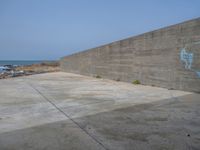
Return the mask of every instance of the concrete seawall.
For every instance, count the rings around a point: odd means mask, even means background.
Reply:
[[[150,32],[126,39],[115,42],[102,46],[61,58],[61,67],[62,71],[92,76],[98,75],[104,78],[123,81],[127,82],[131,82],[138,79],[142,84],[162,87],[172,89],[176,89],[189,91],[200,92],[200,18],[185,22]]]

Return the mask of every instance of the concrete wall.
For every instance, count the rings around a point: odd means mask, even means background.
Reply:
[[[105,78],[129,82],[136,80],[139,80],[142,84],[163,87],[171,89],[176,89],[190,91],[200,92],[200,18],[185,22],[147,33],[119,41],[85,51],[77,53],[61,58],[61,67],[63,71],[91,76],[98,75]]]

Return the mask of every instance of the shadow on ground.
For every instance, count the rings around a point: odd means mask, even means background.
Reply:
[[[142,104],[100,113],[81,117],[73,119],[74,123],[70,120],[65,120],[33,127],[0,134],[0,149],[5,150],[75,150],[79,149],[84,150],[104,149],[115,150],[186,150],[196,150],[200,149],[200,105],[199,94],[191,94],[183,96],[150,103]],[[79,128],[75,123],[79,124]],[[98,144],[95,140],[99,142]]]

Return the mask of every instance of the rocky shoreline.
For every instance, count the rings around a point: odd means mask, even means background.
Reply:
[[[36,64],[28,65],[24,66],[10,65],[4,65],[0,67],[0,79],[12,78],[15,77],[31,75],[45,73],[49,72],[53,72],[60,71],[60,66],[58,62],[42,62],[44,63]]]

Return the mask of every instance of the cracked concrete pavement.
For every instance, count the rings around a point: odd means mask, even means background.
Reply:
[[[90,77],[68,73],[56,72],[16,78],[0,80],[0,150],[89,150],[94,150],[98,149],[107,150],[161,150],[165,149],[176,150],[200,149],[200,94],[175,90],[170,90],[162,88],[125,83],[102,79],[98,79]]]

